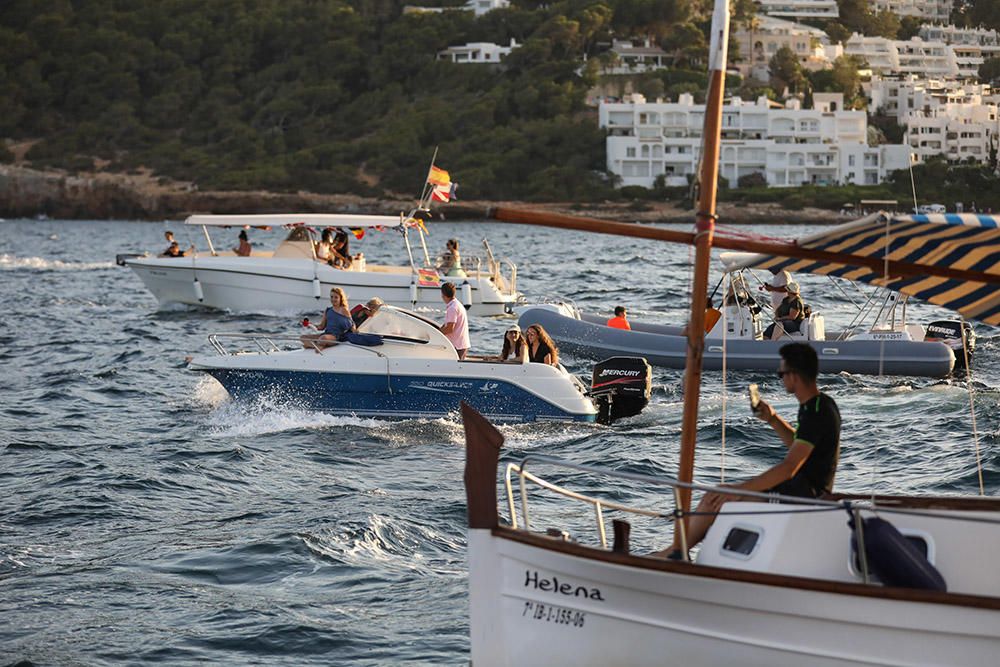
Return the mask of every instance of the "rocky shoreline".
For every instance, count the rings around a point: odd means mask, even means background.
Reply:
[[[54,219],[106,219],[151,220],[181,219],[193,213],[232,214],[236,213],[315,212],[382,214],[406,210],[413,205],[413,200],[404,198],[367,198],[349,195],[328,195],[304,192],[286,193],[231,191],[201,191],[192,184],[166,180],[145,172],[130,174],[99,173],[75,175],[57,171],[41,171],[21,166],[1,165],[0,170],[0,218],[30,218],[44,215]],[[444,220],[485,220],[489,207],[502,206],[538,210],[627,222],[693,222],[694,212],[674,202],[608,202],[592,204],[459,201],[437,206],[434,212]],[[841,223],[845,219],[832,211],[820,209],[787,210],[776,204],[741,204],[719,203],[719,220],[726,224],[778,223]]]

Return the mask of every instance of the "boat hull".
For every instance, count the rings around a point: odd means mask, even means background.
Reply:
[[[290,258],[259,260],[221,256],[190,258],[133,258],[124,260],[161,304],[181,304],[241,312],[288,313],[313,313],[326,307],[330,287],[343,287],[352,303],[362,303],[374,297],[397,307],[443,310],[440,288],[435,285],[416,285],[416,302],[412,301],[413,273],[396,267],[377,267],[364,271],[343,271],[310,260]],[[489,276],[453,278],[459,288],[467,281],[471,289],[470,315],[503,316],[519,296],[500,292]],[[196,277],[200,286],[201,293],[193,286]],[[313,279],[319,280],[318,291]]]
[[[650,364],[670,368],[684,369],[687,350],[687,338],[681,335],[681,328],[632,322],[633,330],[628,331],[607,327],[602,319],[583,314],[579,320],[545,308],[527,308],[520,315],[519,323],[522,328],[535,324],[543,326],[564,352],[591,358],[602,358],[616,355],[645,357]],[[862,374],[943,377],[951,373],[955,362],[954,354],[948,346],[939,342],[857,340],[837,341],[811,341],[795,338],[795,342],[807,342],[815,348],[819,357],[820,371],[827,373],[845,372]],[[780,359],[779,349],[790,340],[771,341],[729,339],[725,345],[725,361],[727,370],[774,371]],[[721,370],[723,366],[723,346],[721,340],[706,340],[702,367],[707,370]]]
[[[534,536],[535,544],[505,537],[510,529],[471,529],[469,543],[472,664],[479,665],[790,665],[991,665],[1000,649],[1000,610],[879,597],[765,584],[727,575],[719,569],[651,561],[648,569],[623,563],[628,557],[597,558],[540,545],[548,538]]]

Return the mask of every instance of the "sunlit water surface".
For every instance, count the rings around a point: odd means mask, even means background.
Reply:
[[[211,332],[298,333],[296,317],[160,308],[131,271],[114,265],[114,253],[161,249],[165,223],[0,221],[0,370],[0,619],[0,663],[71,664],[309,664],[464,663],[468,656],[462,429],[457,420],[392,422],[306,413],[289,403],[233,404],[215,381],[184,370],[184,356],[210,351],[205,337]],[[844,419],[839,491],[977,494],[979,478],[967,382],[835,375],[821,377],[821,384],[839,403]],[[623,303],[633,318],[683,322],[689,286],[690,249],[651,242],[493,223],[433,223],[430,242],[436,249],[455,236],[470,256],[484,237],[518,264],[519,287],[531,298],[565,296],[587,310],[606,312]],[[673,474],[677,465],[681,392],[679,371],[655,370],[653,402],[643,415],[612,427],[552,425],[508,426],[505,462],[532,452],[647,474]],[[793,417],[794,404],[771,373],[730,373],[705,375],[697,474],[707,482],[750,475],[781,459],[782,449],[766,426],[749,418],[745,385],[754,381],[785,416]],[[1000,482],[1000,371],[997,330],[977,325],[980,342],[972,384],[986,494],[994,495]],[[842,325],[851,317],[850,301],[826,279],[799,275],[806,299]],[[356,246],[372,261],[403,261],[406,253],[396,232],[372,233]],[[505,319],[473,319],[474,351],[499,350]],[[576,531],[587,525],[588,510],[541,501],[546,517]],[[651,488],[633,488],[613,497],[668,510],[669,497]],[[661,547],[667,533],[648,527],[635,533],[636,550]],[[559,474],[582,490],[605,494],[606,481]],[[929,321],[949,314],[918,303],[909,310],[915,320]],[[805,234],[808,228],[770,227],[756,230],[774,236]],[[251,234],[264,247],[280,239],[280,230]],[[586,376],[589,361],[566,359],[572,369]],[[173,222],[182,244],[197,238]]]

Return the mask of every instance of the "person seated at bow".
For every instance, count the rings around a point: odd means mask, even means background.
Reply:
[[[505,332],[503,344],[499,361],[508,361],[519,363],[526,363],[528,359],[528,344],[524,337],[520,328],[517,324],[512,324]]]
[[[442,275],[456,277],[465,277],[466,275],[461,265],[461,259],[459,251],[459,244],[458,240],[453,238],[446,241],[446,251],[440,256],[437,271]]]
[[[341,287],[332,287],[330,293],[331,306],[327,307],[317,328],[323,333],[303,335],[300,339],[304,348],[314,348],[319,349],[335,345],[349,332],[353,332],[356,328],[352,319],[346,294]]]
[[[806,309],[799,294],[799,285],[791,280],[785,287],[787,294],[775,310],[775,321],[764,331],[764,338],[768,340],[778,340],[782,335],[800,332],[801,324],[806,315]]]
[[[248,239],[248,236],[246,230],[241,230],[238,236],[238,246],[233,249],[237,256],[246,257],[250,256],[252,251],[252,247]]]
[[[526,329],[525,333],[528,349],[528,360],[535,363],[542,363],[554,366],[559,366],[558,354],[558,350],[555,344],[541,325],[531,325]]]

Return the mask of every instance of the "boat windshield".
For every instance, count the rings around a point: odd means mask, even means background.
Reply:
[[[359,332],[398,337],[426,342],[431,340],[431,330],[432,324],[406,313],[384,306],[374,316],[367,320],[358,328]]]

